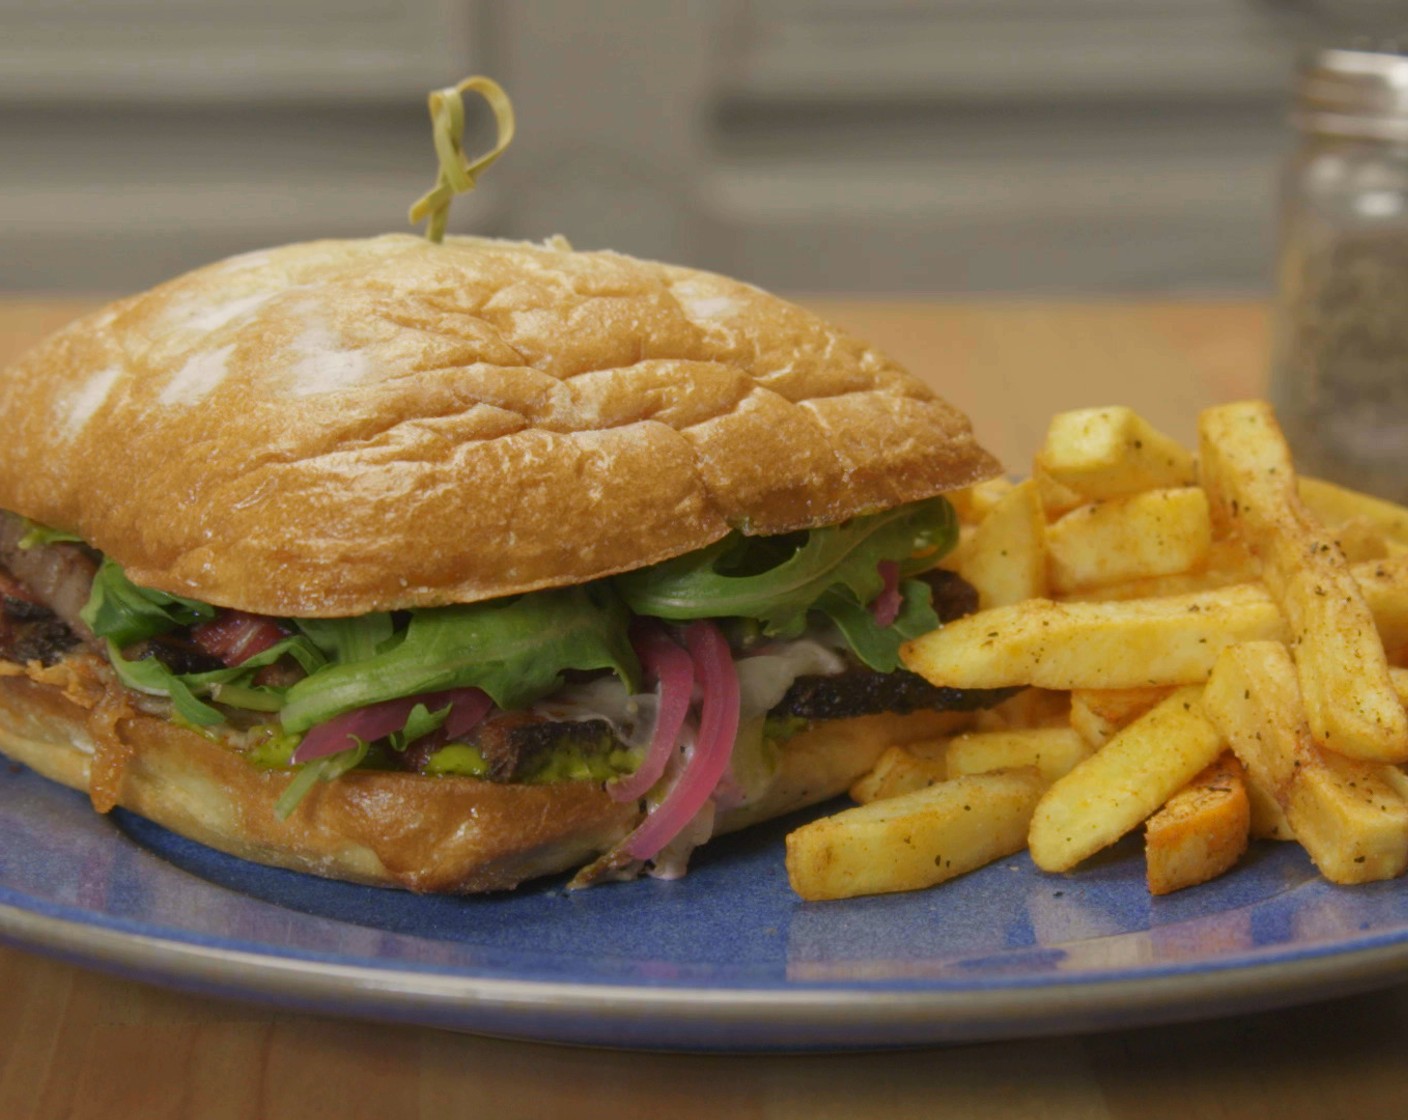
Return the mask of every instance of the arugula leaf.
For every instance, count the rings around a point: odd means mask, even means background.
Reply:
[[[275,814],[280,820],[286,820],[318,781],[330,782],[359,766],[366,758],[370,745],[360,741],[355,747],[305,763],[273,806]]]
[[[393,733],[388,739],[393,750],[403,751],[412,743],[442,726],[450,713],[453,706],[448,704],[432,713],[424,703],[417,703],[411,710],[401,731]]]
[[[109,658],[119,678],[128,688],[154,695],[168,696],[179,714],[194,725],[208,726],[225,722],[225,715],[199,697],[204,696],[255,710],[275,711],[283,706],[285,690],[251,685],[257,671],[287,655],[296,659],[309,674],[315,673],[327,663],[320,652],[307,638],[295,636],[287,639],[235,666],[198,673],[177,674],[154,657],[137,660],[126,660],[112,637],[107,641]]]
[[[859,659],[872,669],[883,672],[893,672],[900,668],[899,648],[902,643],[938,628],[939,619],[932,606],[932,589],[925,581],[902,580],[899,585],[902,602],[899,614],[889,627],[880,627],[867,605],[860,604],[847,593],[837,589],[830,590],[817,602],[817,608],[831,618]]]
[[[614,584],[634,612],[674,620],[702,618],[742,617],[760,620],[769,636],[793,637],[804,629],[806,616],[832,590],[845,590],[857,606],[870,602],[884,587],[878,567],[880,560],[898,560],[904,576],[931,566],[936,555],[952,547],[958,530],[952,507],[941,497],[853,519],[845,524],[812,530],[792,554],[759,571],[756,555],[761,549],[764,560],[776,560],[777,540],[729,538],[707,549],[615,578]],[[720,568],[753,573],[733,576]]]
[[[113,640],[107,642],[109,658],[120,680],[131,689],[149,694],[168,696],[179,714],[189,722],[203,726],[210,726],[225,722],[225,716],[218,710],[200,701],[186,682],[155,658],[128,661],[122,657],[121,651]]]
[[[413,611],[402,641],[364,660],[333,665],[293,685],[281,717],[286,730],[303,731],[344,712],[384,700],[461,687],[478,686],[503,709],[523,708],[560,686],[564,670],[611,669],[635,692],[640,669],[627,634],[629,615],[621,601],[604,582],[473,604]]]
[[[111,639],[120,647],[164,633],[175,628],[213,619],[217,612],[216,608],[206,604],[133,584],[119,565],[105,557],[95,577],[90,597],[79,615],[97,635]]]

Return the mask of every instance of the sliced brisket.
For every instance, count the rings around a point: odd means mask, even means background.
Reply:
[[[96,639],[79,615],[87,603],[98,564],[89,550],[80,545],[69,543],[40,544],[28,549],[20,548],[20,542],[27,530],[26,521],[13,514],[0,510],[0,564],[24,589],[25,597],[31,602],[41,604],[71,629],[82,641],[96,643]]]

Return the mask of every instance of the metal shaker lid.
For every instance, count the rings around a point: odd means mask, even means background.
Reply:
[[[1293,121],[1302,131],[1356,138],[1408,142],[1408,55],[1403,44],[1383,49],[1325,49],[1306,56],[1298,73]]]

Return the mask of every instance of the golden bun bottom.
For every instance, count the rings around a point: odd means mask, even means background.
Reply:
[[[315,786],[286,821],[275,816],[274,805],[291,780],[286,772],[259,770],[230,749],[152,715],[133,714],[118,721],[115,731],[131,753],[116,790],[116,803],[183,836],[244,859],[336,879],[423,892],[464,893],[509,889],[524,881],[582,866],[608,850],[639,822],[637,803],[616,804],[597,783],[505,784],[455,777],[428,778],[408,773],[353,772],[336,781]],[[715,832],[732,831],[835,796],[871,767],[883,748],[952,732],[958,716],[926,711],[908,716],[877,715],[822,723],[786,742],[776,782],[760,800],[721,815]],[[97,746],[89,710],[52,685],[12,675],[0,678],[0,752],[53,780],[87,793]]]

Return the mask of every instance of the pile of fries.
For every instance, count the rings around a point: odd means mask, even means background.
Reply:
[[[787,839],[788,878],[803,899],[820,900],[928,887],[1026,848],[1038,868],[1067,872],[1144,824],[1148,888],[1157,896],[1212,879],[1235,866],[1252,838],[1299,842],[1324,877],[1342,885],[1392,878],[1408,869],[1408,623],[1408,509],[1295,474],[1285,439],[1265,402],[1240,402],[1201,413],[1196,457],[1127,408],[1084,409],[1055,416],[1028,481],[984,483],[954,498],[964,529],[959,547],[944,561],[978,589],[982,609],[906,646],[905,664],[940,686],[986,689],[1024,686],[1022,691],[950,739],[889,749],[850,792],[860,806],[803,826]]]

